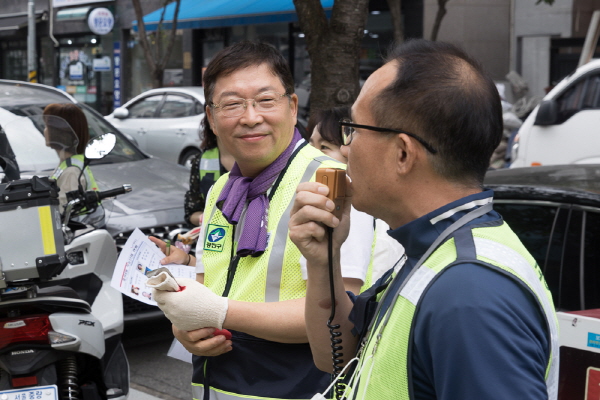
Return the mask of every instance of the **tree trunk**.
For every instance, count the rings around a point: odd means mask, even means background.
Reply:
[[[171,56],[176,36],[178,14],[179,12],[181,0],[176,0],[174,16],[170,33],[166,52],[163,55],[163,40],[165,40],[162,27],[165,11],[163,8],[155,36],[155,45],[153,46],[149,43],[143,19],[144,14],[141,5],[140,0],[132,0],[137,20],[139,40],[143,50],[145,58],[149,68],[152,79],[152,84],[153,88],[157,88],[163,86],[163,78],[164,70]],[[163,3],[165,8],[172,1],[167,0]]]
[[[311,76],[310,109],[311,116],[315,111],[345,105],[351,105],[356,98],[360,89],[359,84],[359,60],[361,43],[364,33],[368,11],[368,0],[336,0],[333,5],[331,19],[327,20],[325,13],[319,0],[294,0],[295,5],[300,25],[306,37],[307,47],[311,62]]]
[[[396,45],[402,44],[404,41],[404,34],[403,29],[404,29],[401,11],[402,0],[387,0],[392,20],[394,36],[394,41]]]
[[[431,39],[432,41],[436,41],[441,24],[443,18],[447,12],[447,11],[445,7],[446,3],[450,0],[438,0],[438,9],[435,20],[432,30]]]

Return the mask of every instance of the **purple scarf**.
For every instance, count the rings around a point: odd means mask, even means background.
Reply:
[[[257,258],[265,251],[268,239],[267,232],[267,217],[269,205],[269,200],[266,193],[287,163],[298,141],[302,139],[299,131],[295,129],[291,142],[275,161],[268,166],[255,178],[243,177],[236,162],[229,174],[229,177],[217,201],[217,205],[228,222],[236,226],[247,201],[248,205],[243,228],[238,245],[237,254],[242,257],[250,255]]]

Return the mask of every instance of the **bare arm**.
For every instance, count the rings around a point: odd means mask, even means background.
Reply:
[[[314,361],[318,368],[324,371],[331,371],[331,345],[329,329],[326,324],[331,314],[331,298],[329,280],[327,246],[328,240],[326,226],[335,227],[333,238],[333,253],[334,281],[336,305],[336,313],[332,324],[340,324],[340,329],[345,363],[353,357],[353,351],[356,347],[357,339],[350,333],[353,326],[348,319],[349,314],[353,306],[344,289],[343,280],[340,270],[339,250],[348,233],[350,205],[347,200],[341,222],[330,213],[334,206],[325,196],[328,191],[326,186],[313,182],[307,182],[299,185],[290,220],[290,237],[306,258],[308,275],[305,317],[306,327]]]

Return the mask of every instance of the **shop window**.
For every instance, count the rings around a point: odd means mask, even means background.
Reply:
[[[27,81],[28,77],[27,57],[27,53],[26,49],[6,49],[2,57],[3,61],[3,77],[6,79]]]

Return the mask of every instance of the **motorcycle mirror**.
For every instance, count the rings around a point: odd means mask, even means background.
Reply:
[[[85,158],[91,160],[101,159],[110,153],[113,149],[116,143],[116,135],[112,133],[106,133],[91,139],[88,143],[85,150]]]

